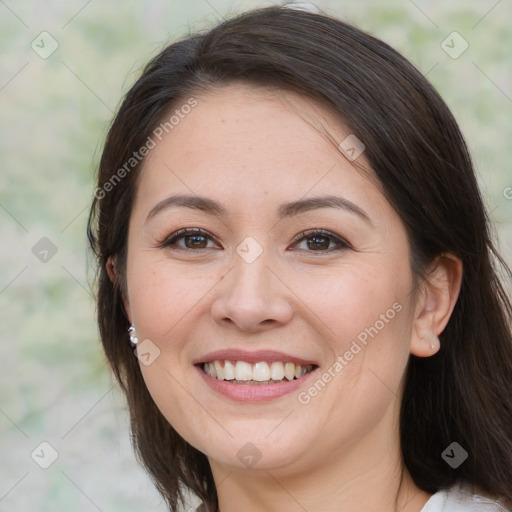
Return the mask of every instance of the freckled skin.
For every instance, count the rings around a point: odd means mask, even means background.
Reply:
[[[233,85],[198,98],[198,106],[147,156],[130,222],[126,305],[140,339],[150,338],[162,352],[153,365],[141,367],[149,392],[166,418],[185,439],[208,456],[216,479],[232,474],[219,491],[223,512],[237,509],[235,499],[257,511],[256,503],[270,503],[269,492],[283,498],[283,490],[269,483],[269,472],[310,510],[321,510],[321,500],[332,510],[333,497],[348,510],[392,510],[400,457],[397,429],[402,380],[410,352],[430,356],[417,333],[416,322],[423,305],[413,301],[408,239],[401,219],[377,188],[345,159],[322,134],[298,114],[323,119],[340,142],[350,133],[319,105],[291,93],[282,101],[247,86]],[[403,307],[306,406],[300,403],[295,392],[268,403],[236,403],[213,392],[201,378],[191,361],[213,350],[230,348],[280,350],[318,363],[320,377],[367,327],[373,326],[397,302]],[[328,194],[346,198],[366,211],[372,226],[351,212],[325,207],[278,221],[277,208],[281,203]],[[145,223],[147,214],[156,203],[175,193],[205,196],[221,203],[228,211],[226,219],[185,208],[165,210]],[[157,244],[181,228],[202,228],[216,238],[202,249],[157,248]],[[293,243],[295,235],[314,228],[325,229],[348,242],[351,248],[320,252],[312,250],[305,240]],[[249,235],[263,247],[263,254],[249,265],[236,252],[237,245]],[[429,496],[415,487],[406,471],[404,483],[411,501],[403,512],[418,511]],[[256,445],[262,457],[253,469],[248,470],[236,454],[247,442]],[[288,511],[286,499],[277,509]]]

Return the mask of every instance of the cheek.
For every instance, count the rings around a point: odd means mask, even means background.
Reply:
[[[223,433],[222,429],[216,432],[212,432],[212,416],[206,412],[206,407],[200,401],[193,398],[193,394],[189,389],[180,372],[175,372],[176,363],[169,354],[163,351],[159,357],[149,366],[140,365],[145,384],[151,396],[157,407],[175,431],[196,448],[204,453],[208,453],[212,442],[218,442]],[[231,440],[225,439],[227,443]]]
[[[312,307],[325,324],[325,341],[329,342],[331,359],[323,375],[328,384],[323,388],[321,382],[317,387],[323,391],[310,390],[312,395],[318,395],[318,401],[332,413],[332,417],[340,420],[340,415],[353,415],[363,422],[371,416],[379,415],[399,391],[400,383],[409,355],[409,344],[411,328],[410,312],[411,308],[409,294],[413,277],[388,264],[386,272],[383,265],[370,268],[347,269],[330,281],[331,285],[321,290],[313,288],[310,297],[318,297],[317,302]]]
[[[135,317],[138,332],[144,336],[149,337],[157,343],[161,343],[172,336],[172,332],[176,330],[183,330],[183,321],[197,309],[202,307],[204,301],[208,299],[208,293],[221,278],[222,274],[213,270],[202,271],[174,263],[157,261],[152,264],[135,257],[128,277],[130,304]]]
[[[302,282],[302,288],[299,292],[311,310],[322,322],[327,334],[339,354],[350,348],[351,341],[358,340],[362,343],[379,335],[392,331],[397,335],[408,318],[404,313],[409,306],[408,299],[411,283],[411,276],[389,265],[380,264],[347,265],[332,272],[319,271]]]

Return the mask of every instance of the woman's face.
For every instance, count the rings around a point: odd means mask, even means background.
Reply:
[[[275,94],[236,84],[196,97],[197,106],[180,110],[179,120],[147,155],[130,220],[129,235],[126,307],[138,333],[140,366],[150,394],[167,420],[187,441],[208,456],[212,464],[292,471],[323,464],[339,455],[371,450],[396,436],[402,380],[410,351],[414,310],[408,240],[402,220],[374,184],[351,164],[362,147],[323,107],[292,93]],[[304,118],[320,120],[346,151],[349,159]],[[364,150],[356,162],[365,164]]]

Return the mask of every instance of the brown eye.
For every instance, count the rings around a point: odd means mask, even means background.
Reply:
[[[188,248],[206,248],[207,242],[206,237],[203,235],[195,235],[191,236],[188,236],[182,237],[184,241],[185,246]]]
[[[188,229],[182,229],[172,234],[161,243],[158,246],[162,248],[181,249],[188,249],[192,250],[199,249],[207,249],[213,247],[208,245],[209,240],[213,242],[213,238],[204,230],[197,228],[190,228]],[[183,241],[183,243],[179,242]]]
[[[308,248],[313,250],[320,249],[328,249],[331,241],[329,237],[323,236],[314,236],[312,237],[308,237],[307,240],[307,244]]]
[[[342,239],[330,232],[322,230],[309,230],[311,231],[304,232],[300,234],[295,238],[295,242],[298,243],[306,242],[306,248],[298,248],[310,252],[332,252],[333,250],[348,249],[349,245]]]

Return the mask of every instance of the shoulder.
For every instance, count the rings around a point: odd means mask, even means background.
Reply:
[[[507,512],[511,509],[505,508],[504,504],[482,494],[479,494],[475,488],[469,484],[465,483],[458,483],[447,489],[442,490],[433,495],[421,510],[420,512]]]

